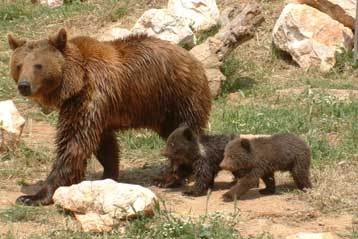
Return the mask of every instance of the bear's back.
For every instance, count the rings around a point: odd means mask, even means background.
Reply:
[[[308,146],[302,139],[295,135],[290,133],[278,133],[280,134],[275,134],[269,137],[260,138],[253,140],[254,149],[257,160],[261,161],[263,160],[272,167],[278,170],[287,170],[291,169],[294,164],[301,160],[310,160],[310,151]]]

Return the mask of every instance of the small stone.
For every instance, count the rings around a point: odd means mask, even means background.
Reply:
[[[138,185],[118,183],[110,179],[104,179],[106,180],[90,181],[84,181],[78,184],[66,187],[61,187],[56,190],[53,199],[56,205],[58,205],[67,210],[74,212],[75,216],[81,224],[83,231],[97,232],[110,231],[114,225],[118,224],[120,220],[131,218],[141,213],[145,215],[152,214],[156,200],[157,199],[154,193],[148,189]]]
[[[286,237],[286,239],[338,239],[339,237],[329,232],[325,233],[313,233],[305,232],[302,232],[292,235]]]
[[[40,0],[40,4],[45,5],[46,5],[51,8],[54,8],[62,6],[64,2],[63,0]]]
[[[14,148],[17,144],[21,135],[23,128],[25,124],[25,120],[20,114],[17,110],[15,105],[10,99],[5,101],[0,101],[0,152],[8,148]]]

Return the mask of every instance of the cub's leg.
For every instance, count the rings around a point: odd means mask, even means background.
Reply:
[[[252,188],[255,188],[260,177],[260,173],[253,169],[250,173],[246,174],[243,178],[240,179],[238,183],[234,186],[227,192],[223,195],[224,201],[232,201],[236,198],[238,199],[248,191]]]
[[[193,187],[191,190],[183,192],[184,195],[193,196],[202,196],[207,194],[208,189],[213,187],[215,177],[219,170],[219,167],[215,165],[211,165],[209,161],[210,160],[199,160],[197,161],[196,161],[193,167],[194,179],[195,182]]]
[[[263,176],[262,179],[264,182],[266,187],[263,189],[259,190],[260,194],[267,195],[274,194],[275,192],[275,182],[274,173],[272,172],[270,173],[268,173]]]
[[[303,190],[308,188],[312,188],[312,184],[310,178],[310,173],[309,166],[302,167],[302,165],[295,165],[292,170],[291,173],[295,183],[298,188],[298,189]]]

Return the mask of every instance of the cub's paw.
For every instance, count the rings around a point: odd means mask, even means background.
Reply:
[[[206,192],[202,191],[190,190],[186,191],[185,190],[182,194],[186,196],[188,196],[197,197],[206,195]]]
[[[260,189],[259,192],[260,194],[265,195],[270,195],[275,194],[275,190],[274,189],[270,189],[266,188],[264,189]]]
[[[161,178],[157,178],[153,180],[153,184],[158,187],[163,188],[174,188],[181,187],[183,184],[184,183],[183,180],[180,180],[174,177],[163,177]]]
[[[236,195],[230,192],[225,192],[227,193],[223,194],[222,199],[223,197],[223,201],[227,202],[231,202],[235,200],[235,197]]]

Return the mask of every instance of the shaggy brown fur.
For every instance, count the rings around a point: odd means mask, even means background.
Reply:
[[[255,138],[250,140],[238,137],[228,143],[225,149],[224,158],[220,165],[221,168],[234,172],[241,170],[247,170],[243,178],[224,195],[225,201],[230,201],[243,195],[251,188],[255,187],[258,179],[262,178],[266,185],[266,189],[262,190],[261,193],[267,194],[275,192],[275,188],[274,171],[290,171],[295,182],[298,188],[302,190],[306,188],[311,188],[312,186],[310,179],[310,172],[311,154],[309,146],[300,138],[292,134],[285,133],[283,134],[277,134],[270,137]]]
[[[234,135],[198,135],[187,126],[182,126],[178,128],[169,136],[163,153],[169,160],[173,176],[165,176],[161,186],[168,187],[174,187],[182,185],[186,179],[192,175],[195,183],[193,189],[183,193],[187,195],[197,196],[206,195],[208,188],[212,187],[214,183],[214,179],[220,169],[219,165],[223,158],[225,146],[230,140],[234,138]]]
[[[114,131],[135,128],[149,128],[158,133],[161,137],[166,138],[181,122],[185,122],[197,132],[201,132],[207,123],[211,106],[211,99],[207,79],[202,65],[184,49],[165,41],[144,35],[135,35],[113,41],[101,42],[89,37],[80,36],[67,41],[67,32],[62,28],[57,34],[47,39],[32,41],[19,40],[10,35],[8,37],[9,45],[14,51],[10,61],[11,74],[18,86],[20,93],[45,106],[59,109],[58,129],[56,138],[57,150],[56,160],[43,188],[36,195],[19,197],[17,202],[27,204],[50,204],[55,190],[60,186],[69,185],[80,182],[84,177],[87,160],[93,152],[104,168],[103,178],[118,178],[119,151]]]

